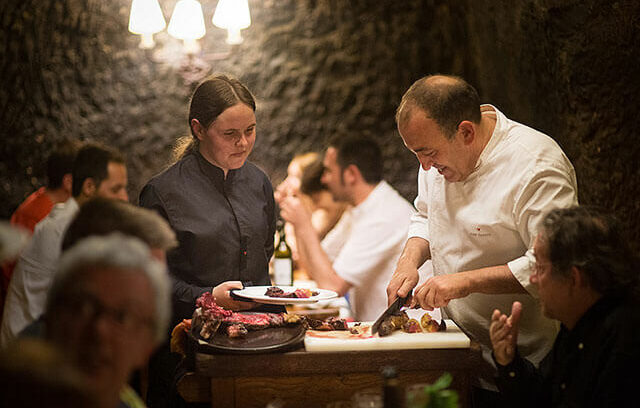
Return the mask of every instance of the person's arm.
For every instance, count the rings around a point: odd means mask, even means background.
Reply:
[[[284,220],[291,223],[294,227],[297,246],[301,264],[304,265],[306,271],[317,284],[319,288],[328,289],[335,291],[342,296],[348,291],[351,285],[339,276],[334,269],[330,260],[322,248],[320,240],[316,231],[311,222],[311,215],[298,197],[288,197],[280,202],[281,215]]]
[[[496,294],[511,293],[526,293],[526,291],[512,273],[507,265],[500,265],[468,271],[460,272],[454,274],[433,276],[414,291],[414,304],[419,303],[422,308],[426,310],[446,306],[450,300],[465,297],[472,293]]]
[[[492,314],[489,332],[493,350],[492,355],[498,371],[496,383],[504,398],[513,406],[534,407],[549,406],[549,391],[546,387],[541,372],[530,362],[519,355],[517,349],[517,341],[522,305],[518,302],[513,302],[511,314],[508,316],[497,309]]]
[[[402,297],[406,297],[418,283],[419,279],[419,275],[418,268],[422,266],[430,257],[430,251],[429,242],[423,238],[419,237],[412,237],[407,240],[392,277],[387,287],[387,291],[388,303],[391,304],[398,296]]]

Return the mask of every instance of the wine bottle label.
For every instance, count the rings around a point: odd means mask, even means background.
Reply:
[[[274,285],[293,286],[292,277],[292,260],[289,258],[274,258]]]

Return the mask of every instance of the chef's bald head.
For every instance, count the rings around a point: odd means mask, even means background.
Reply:
[[[479,124],[481,119],[480,104],[478,93],[473,87],[460,77],[444,75],[430,75],[417,80],[404,94],[396,113],[396,121],[399,128],[407,123],[416,109],[423,111],[427,116],[435,121],[440,127],[445,135],[450,139],[454,137],[459,124],[464,120]]]

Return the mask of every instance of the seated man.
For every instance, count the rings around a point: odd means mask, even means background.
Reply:
[[[534,245],[536,268],[530,279],[537,287],[543,312],[547,317],[559,320],[563,324],[552,349],[540,364],[539,370],[519,355],[516,343],[522,306],[519,302],[514,302],[510,317],[497,310],[493,312],[490,331],[494,359],[498,367],[498,387],[511,406],[526,407],[601,407],[632,406],[631,401],[635,401],[635,387],[640,381],[640,305],[638,301],[639,273],[637,259],[621,232],[619,223],[598,209],[582,207],[552,210],[544,219]]]
[[[126,383],[133,371],[144,366],[155,347],[164,340],[170,316],[169,281],[165,266],[154,258],[146,245],[134,238],[116,233],[102,237],[90,237],[81,241],[63,254],[48,297],[46,312],[46,336],[64,352],[81,371],[88,382],[90,391],[97,395],[101,408],[131,407],[144,406],[133,390]]]
[[[324,171],[322,180],[335,200],[351,204],[350,217],[343,216],[338,223],[327,235],[323,243],[328,240],[336,241],[331,237],[340,237],[341,244],[331,246],[340,249],[333,257],[328,254],[312,225],[309,212],[296,196],[288,197],[280,202],[281,216],[294,226],[300,260],[313,280],[317,282],[318,287],[333,290],[344,296],[348,290],[351,307],[356,319],[362,321],[374,321],[387,307],[385,288],[390,279],[407,234],[413,207],[382,179],[383,160],[380,148],[371,137],[349,135],[337,138],[332,141],[324,157]]]
[[[46,169],[47,184],[31,194],[20,204],[11,217],[11,225],[23,227],[32,234],[36,224],[42,220],[51,210],[55,204],[65,202],[71,196],[72,184],[72,168],[79,144],[65,139],[47,158]],[[2,274],[0,278],[0,317],[3,308],[9,283],[15,267],[15,262],[2,264]]]
[[[63,203],[56,204],[48,215],[36,227],[33,237],[20,256],[9,285],[0,332],[0,346],[6,346],[22,330],[42,314],[48,289],[56,269],[61,250],[62,236],[81,205],[92,197],[99,196],[127,201],[127,172],[123,157],[117,152],[99,145],[88,144],[80,149],[75,159],[72,171],[72,197]]]

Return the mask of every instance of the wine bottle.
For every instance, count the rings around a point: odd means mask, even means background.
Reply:
[[[279,239],[274,252],[274,285],[281,286],[293,286],[293,268],[292,251],[286,241],[286,237],[284,227],[284,223],[279,219],[276,225],[278,233]]]
[[[397,377],[397,371],[395,367],[391,366],[386,366],[381,369],[383,380],[383,404],[384,408],[400,408],[404,406],[404,402],[402,390],[399,384],[399,381]]]

